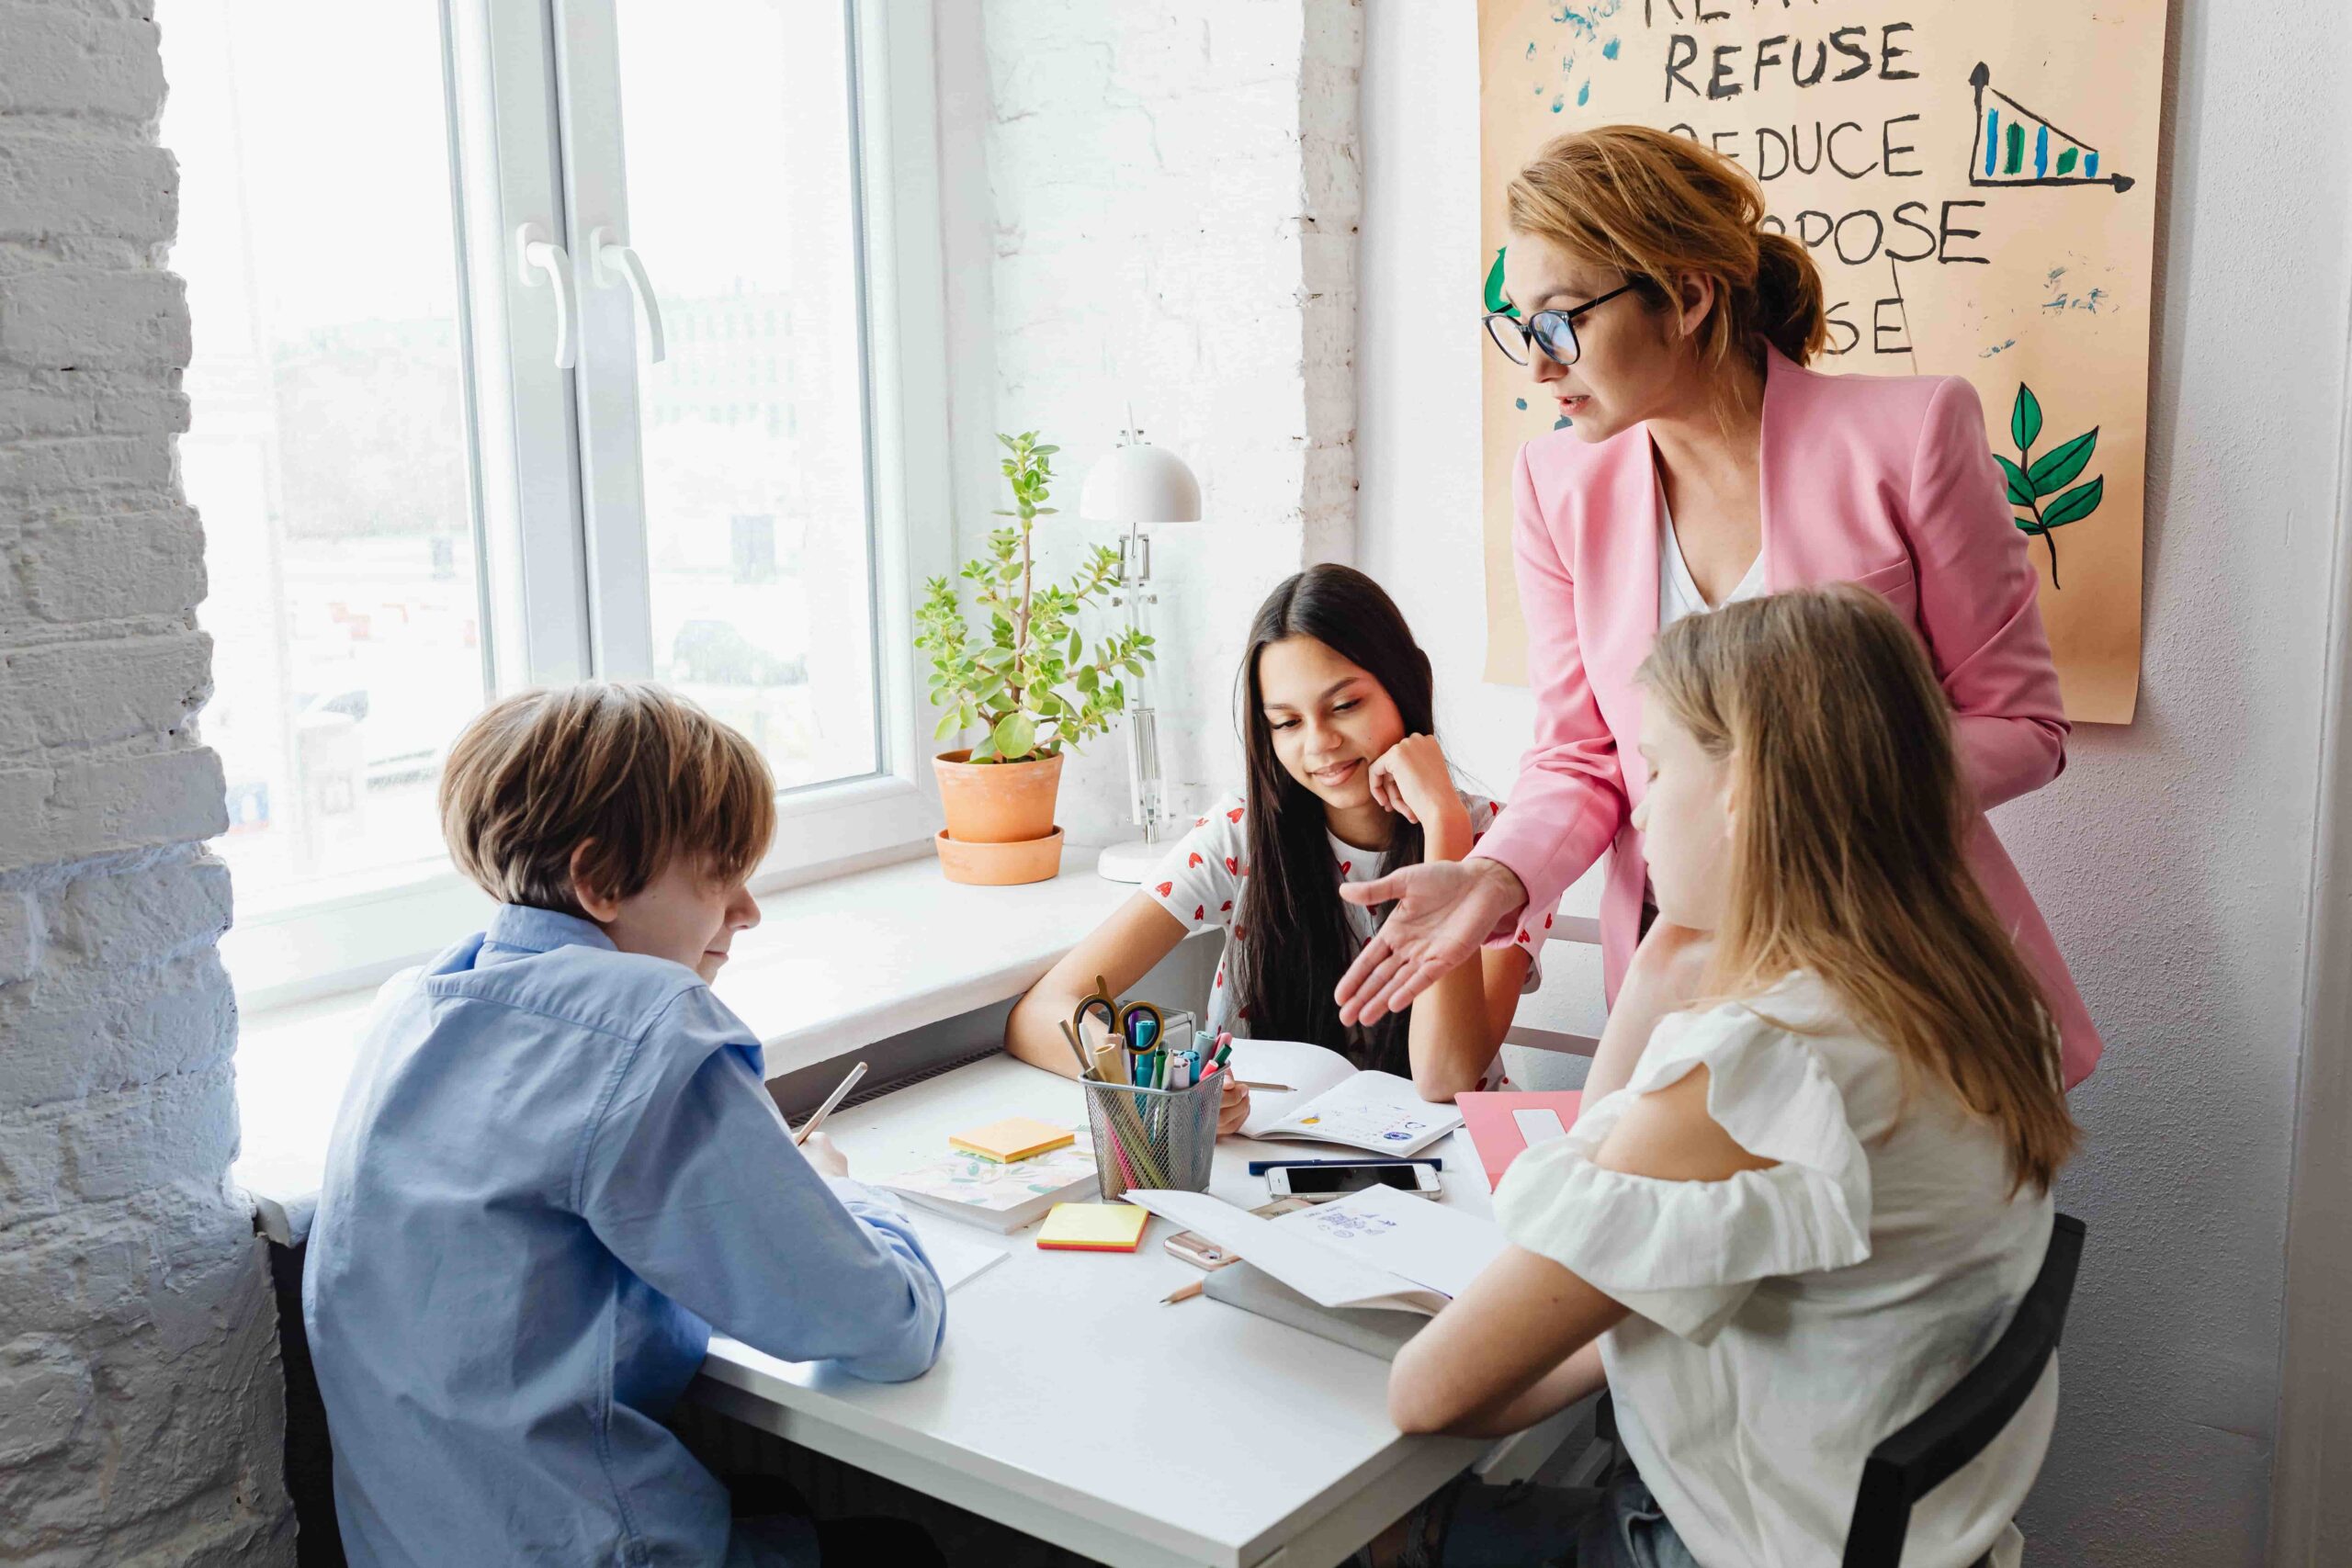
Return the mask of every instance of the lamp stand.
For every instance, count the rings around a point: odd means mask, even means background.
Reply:
[[[1128,749],[1131,791],[1131,820],[1143,828],[1142,838],[1111,845],[1100,852],[1097,874],[1109,880],[1138,884],[1156,867],[1167,848],[1160,836],[1166,823],[1155,714],[1150,705],[1147,678],[1136,677],[1136,703],[1128,711]],[[1145,604],[1158,603],[1151,586],[1150,540],[1138,524],[1131,524],[1129,536],[1121,541],[1119,587],[1113,604],[1127,608],[1131,630],[1143,630]]]

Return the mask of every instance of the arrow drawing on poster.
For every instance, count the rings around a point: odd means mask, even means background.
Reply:
[[[1970,185],[1977,186],[2061,186],[2107,185],[2120,195],[2136,183],[2130,175],[2099,174],[2100,150],[2056,127],[2046,117],[2028,108],[1990,85],[1989,67],[1980,62],[1968,78],[1975,93],[1975,131],[1970,164]]]

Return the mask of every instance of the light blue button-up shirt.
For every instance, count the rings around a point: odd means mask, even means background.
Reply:
[[[542,909],[506,906],[484,933],[450,948],[379,1010],[339,1113],[304,1273],[304,1316],[334,1448],[334,1483],[344,1549],[354,1564],[714,1564],[752,1555],[730,1532],[729,1495],[662,1424],[702,1362],[713,1326],[787,1360],[830,1359],[867,1379],[908,1380],[931,1367],[944,1334],[944,1292],[903,1213],[857,1182],[822,1178],[799,1152],[764,1089],[759,1043],[694,972],[669,960],[619,953],[594,923]]]

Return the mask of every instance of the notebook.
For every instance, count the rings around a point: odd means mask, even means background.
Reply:
[[[1013,1117],[949,1136],[952,1147],[1003,1163],[1016,1162],[1073,1144],[1073,1131],[1028,1117]]]
[[[1383,1307],[1434,1315],[1505,1247],[1504,1236],[1492,1221],[1385,1187],[1374,1187],[1340,1200],[1268,1220],[1204,1194],[1159,1190],[1129,1190],[1128,1201],[1206,1236],[1311,1301],[1326,1308]]]
[[[1132,1252],[1138,1247],[1150,1215],[1145,1210],[1126,1203],[1094,1203],[1065,1202],[1054,1205],[1037,1236],[1035,1245],[1043,1249]]]
[[[1492,1189],[1498,1186],[1510,1164],[1528,1147],[1565,1136],[1580,1111],[1581,1091],[1546,1091],[1539,1092],[1464,1092],[1455,1099]]]
[[[1002,1260],[1006,1254],[1001,1245],[978,1239],[953,1226],[918,1217],[911,1222],[923,1249],[942,1284],[943,1292],[950,1292]]]
[[[1286,1090],[1252,1089],[1250,1115],[1240,1134],[1252,1139],[1320,1141],[1383,1155],[1411,1156],[1463,1124],[1463,1116],[1453,1106],[1423,1100],[1408,1079],[1385,1073],[1357,1070],[1340,1054],[1307,1043],[1237,1039],[1227,1068],[1246,1081],[1286,1084]]]
[[[1425,1325],[1426,1318],[1418,1313],[1381,1308],[1325,1308],[1250,1264],[1237,1259],[1234,1266],[1209,1274],[1203,1286],[1206,1297],[1392,1362],[1398,1349]]]
[[[976,1154],[958,1152],[873,1183],[902,1197],[911,1205],[1001,1234],[1016,1231],[1044,1217],[1055,1203],[1086,1195],[1097,1189],[1097,1174],[1089,1136],[1079,1133],[1069,1145],[1008,1165]]]

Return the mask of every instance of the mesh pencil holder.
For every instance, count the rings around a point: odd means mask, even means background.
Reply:
[[[1099,1192],[1103,1201],[1116,1201],[1131,1189],[1164,1189],[1204,1192],[1209,1185],[1216,1134],[1221,1084],[1216,1076],[1182,1090],[1154,1089],[1082,1079],[1097,1169]]]

